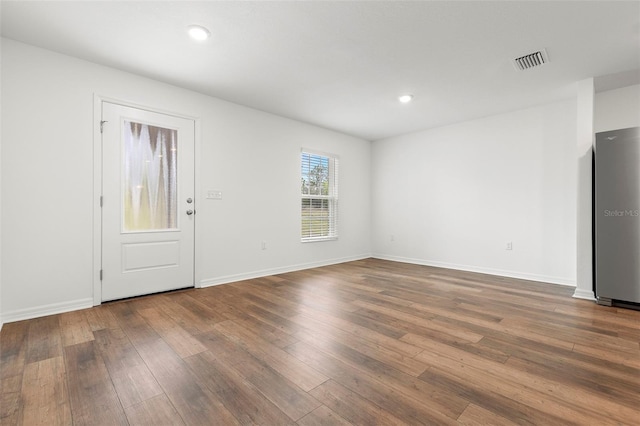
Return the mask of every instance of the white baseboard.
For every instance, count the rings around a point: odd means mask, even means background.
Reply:
[[[566,278],[524,273],[513,271],[482,267],[457,264],[420,259],[408,258],[373,253],[372,256],[374,258],[399,262],[459,270],[486,274],[514,278],[563,285],[575,287],[576,285],[574,280]]]
[[[363,254],[363,255],[332,259],[317,262],[313,262],[260,270],[246,273],[230,275],[219,277],[201,280],[199,284],[201,288],[213,286],[262,277],[308,269],[354,261],[366,259],[371,257],[371,254]]]
[[[89,308],[93,307],[93,298],[86,298],[73,301],[56,303],[29,308],[16,310],[3,313],[1,321],[2,323],[6,323],[30,319],[56,314],[77,310]]]
[[[588,300],[592,301],[596,301],[596,299],[593,291],[585,290],[577,288],[576,289],[572,297],[575,298]]]

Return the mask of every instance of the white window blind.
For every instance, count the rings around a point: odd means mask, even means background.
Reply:
[[[305,242],[333,239],[337,239],[338,235],[338,158],[327,154],[315,153],[303,150],[301,156],[301,240]]]

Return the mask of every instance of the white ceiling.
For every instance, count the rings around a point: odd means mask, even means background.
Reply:
[[[226,1],[2,1],[2,36],[177,85],[226,100],[368,139],[374,140],[576,96],[575,82],[585,78],[604,76],[603,87],[640,82],[640,1],[554,1],[550,2],[422,1],[306,1]],[[545,47],[551,61],[537,69],[516,72],[510,60]],[[195,43],[186,36],[187,25],[202,24],[212,32],[212,38],[203,43]],[[410,104],[398,104],[397,95],[412,92],[416,99]]]

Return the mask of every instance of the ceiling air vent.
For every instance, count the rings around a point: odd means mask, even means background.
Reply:
[[[513,64],[516,70],[520,71],[540,66],[548,62],[548,57],[545,49],[543,49],[538,51],[516,58],[513,60]]]

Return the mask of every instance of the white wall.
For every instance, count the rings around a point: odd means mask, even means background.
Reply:
[[[576,253],[576,197],[576,117],[575,100],[563,102],[486,118],[374,142],[372,146],[372,240],[374,256],[383,258],[575,285]],[[513,242],[513,251],[505,250],[507,242]]]
[[[5,322],[90,305],[92,300],[93,165],[94,94],[116,98],[163,110],[201,117],[200,188],[223,190],[223,200],[215,201],[197,197],[198,278],[204,286],[246,277],[364,257],[370,255],[370,142],[261,112],[144,78],[12,41],[3,38],[2,43],[2,268],[2,311]],[[340,155],[340,237],[338,241],[300,244],[299,193],[299,155],[301,146]],[[263,239],[269,248],[263,251],[259,245]]]
[[[0,99],[0,242],[2,241],[2,199],[2,135],[2,103]],[[4,322],[3,318],[2,297],[2,261],[1,263],[2,255],[2,244],[0,243],[0,329],[1,331]],[[2,92],[2,58],[0,54],[0,95]],[[0,6],[0,11],[2,9]]]
[[[640,85],[634,85],[612,90],[596,93],[595,97],[594,114],[594,132],[599,132],[626,128],[640,126]]]

